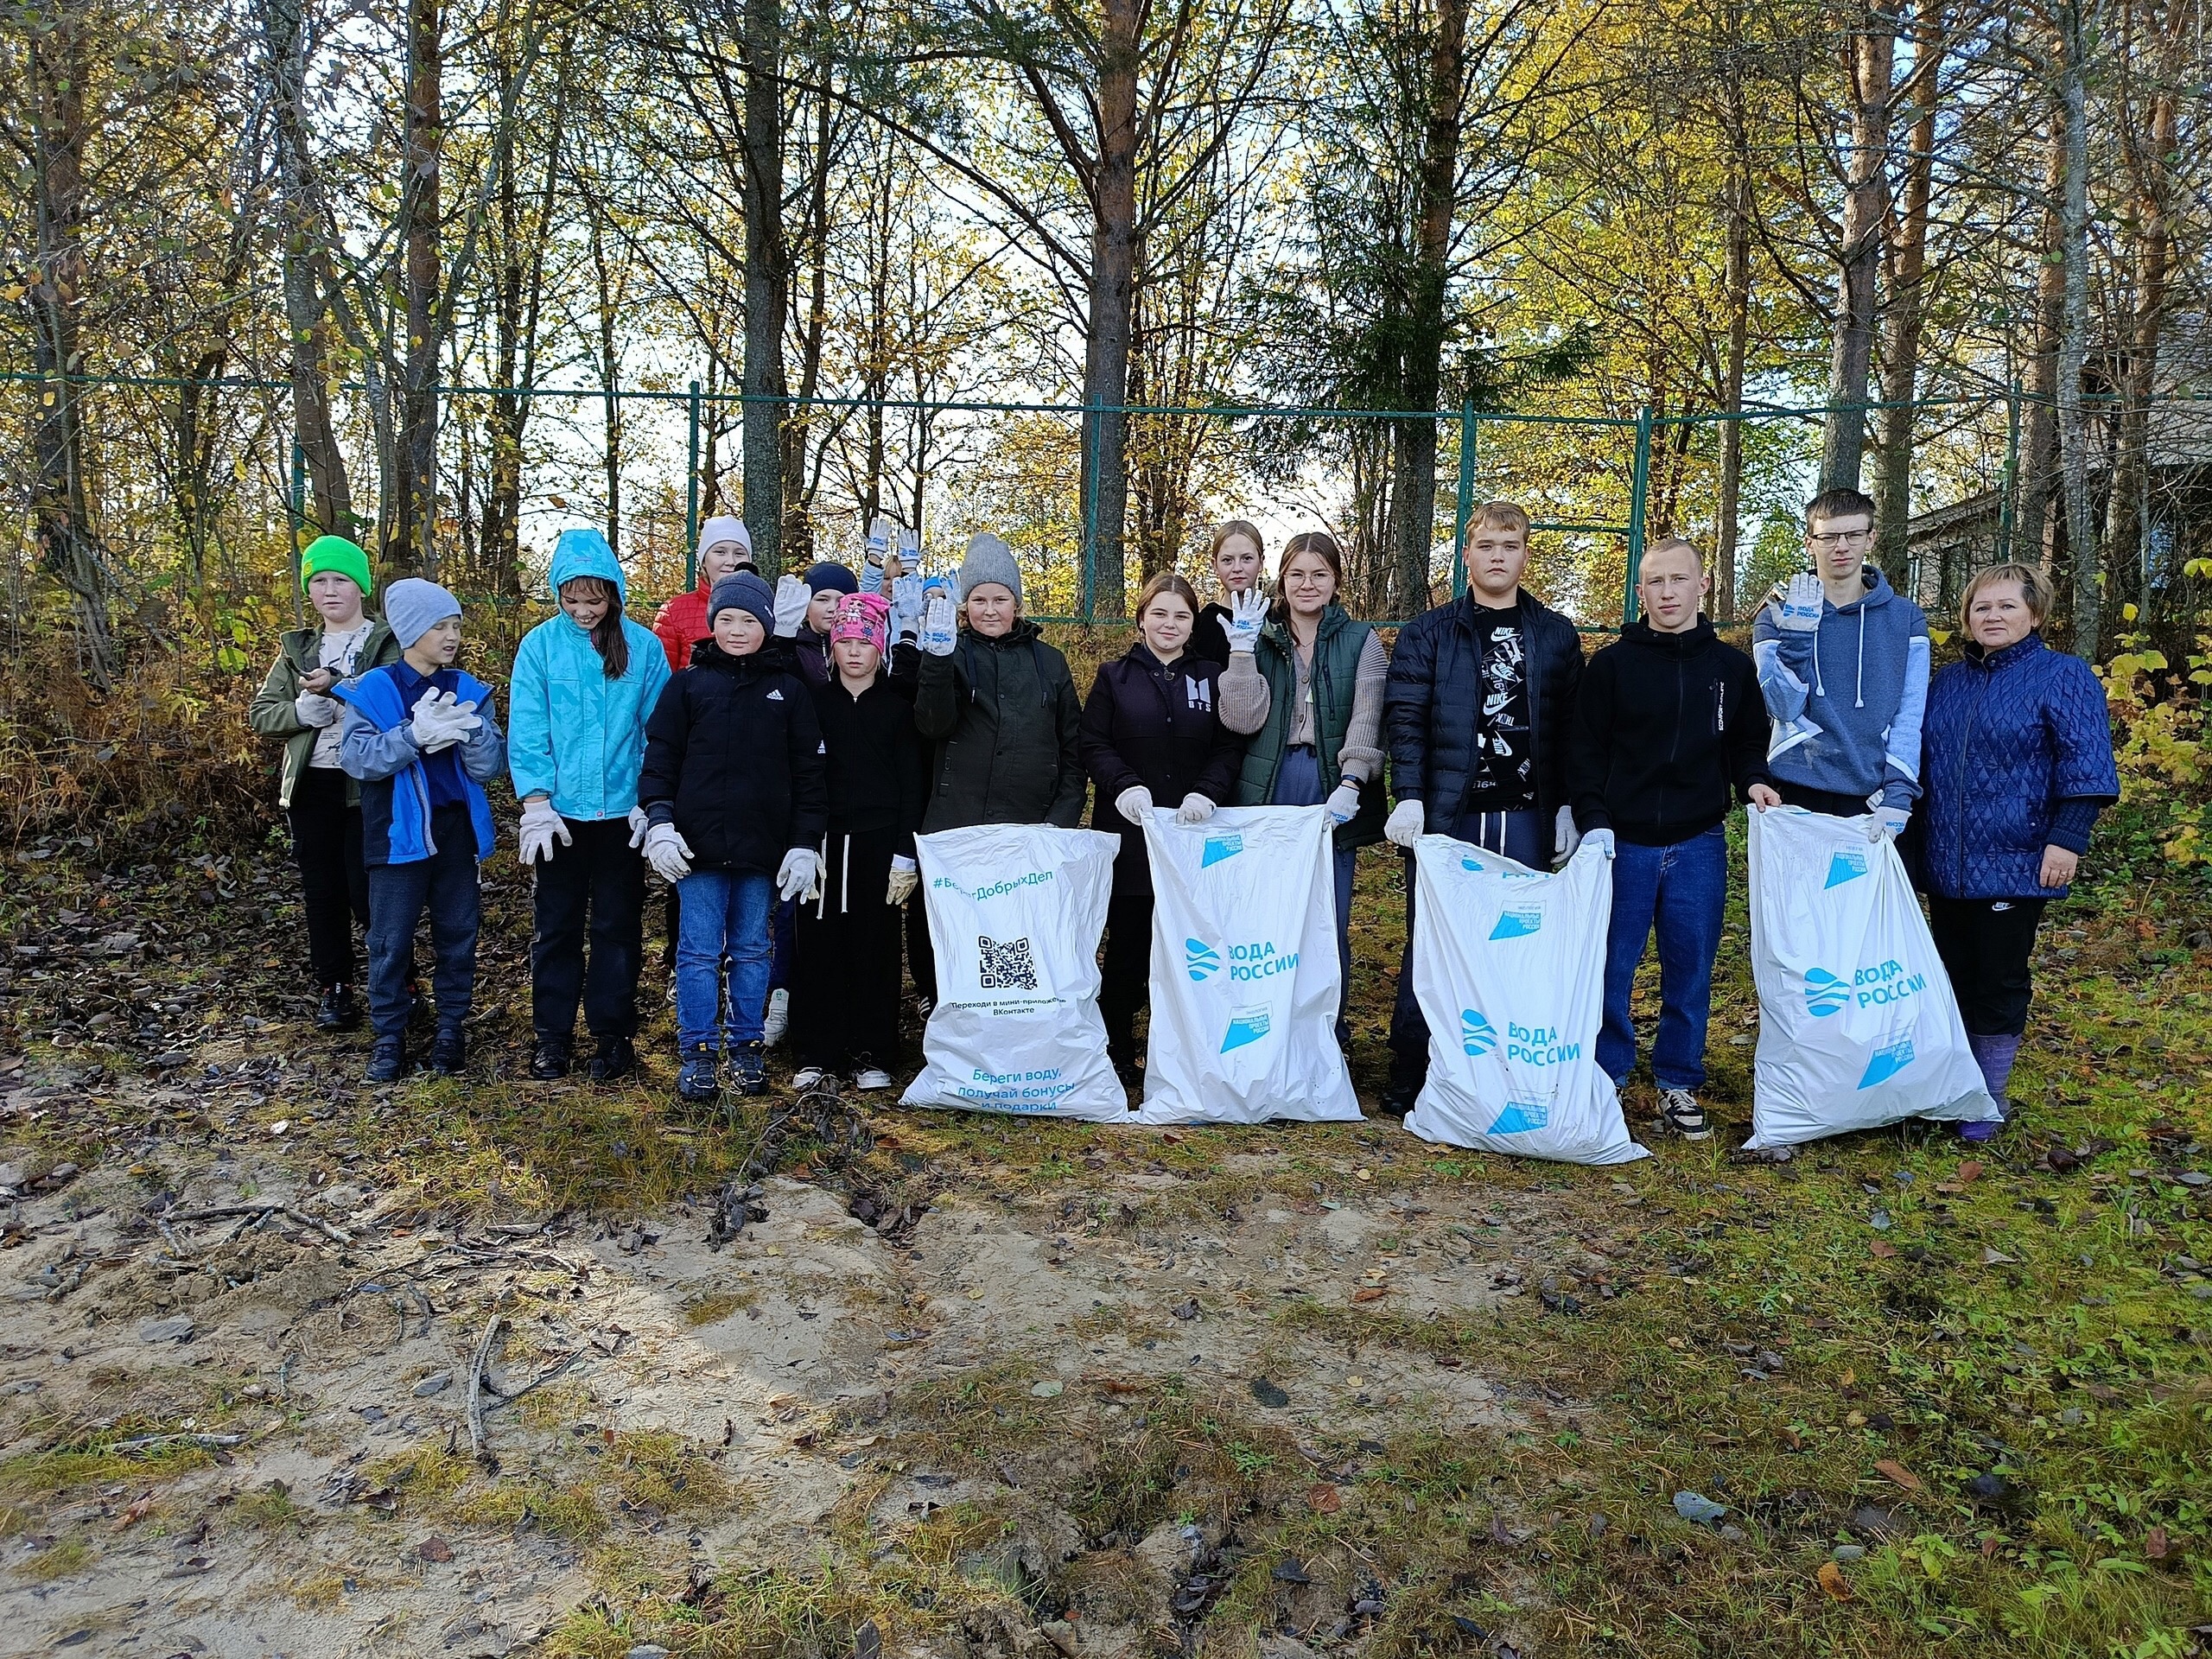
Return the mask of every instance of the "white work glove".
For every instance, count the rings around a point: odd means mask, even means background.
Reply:
[[[1386,819],[1384,831],[1386,838],[1400,847],[1410,849],[1425,829],[1425,808],[1418,798],[1401,801]]]
[[[890,606],[891,634],[894,642],[913,639],[920,629],[925,602],[923,577],[918,572],[900,575],[892,583]]]
[[[627,815],[627,823],[632,833],[629,843],[631,850],[638,850],[642,847],[650,826],[650,817],[641,805],[632,805]]]
[[[866,536],[859,578],[859,590],[863,593],[880,594],[885,561],[893,543],[894,526],[888,516],[879,513],[871,522]]]
[[[1130,823],[1142,827],[1146,815],[1153,810],[1153,799],[1147,788],[1139,785],[1124,790],[1116,798],[1115,809]]]
[[[897,538],[896,549],[902,574],[920,575],[920,542],[918,531],[912,528],[899,530]]]
[[[812,590],[803,578],[790,574],[779,578],[773,598],[773,633],[777,638],[790,639],[796,637],[812,600]]]
[[[481,723],[474,713],[475,703],[456,701],[456,694],[431,690],[418,700],[410,718],[410,731],[419,747],[432,753],[461,741],[468,734],[479,728]]]
[[[1875,809],[1868,817],[1866,834],[1869,842],[1877,842],[1886,836],[1894,841],[1904,834],[1910,822],[1910,809],[1884,805]]]
[[[342,715],[342,705],[336,700],[326,695],[303,692],[295,698],[295,715],[302,725],[317,729],[336,723]]]
[[[1193,792],[1187,793],[1176,812],[1176,822],[1184,824],[1202,823],[1210,818],[1217,810],[1215,802],[1202,794]]]
[[[1228,605],[1229,615],[1219,620],[1231,653],[1252,652],[1264,624],[1267,602],[1256,590],[1248,590],[1230,595]]]
[[[556,838],[562,846],[573,845],[573,835],[549,797],[535,797],[523,801],[518,839],[518,860],[526,866],[540,861],[549,861],[554,855]]]
[[[690,875],[692,851],[684,839],[672,824],[656,824],[649,828],[644,839],[643,854],[651,868],[672,886]]]
[[[931,656],[944,657],[950,655],[954,648],[955,632],[954,603],[949,593],[940,590],[929,596],[925,607],[918,640],[921,650]]]
[[[1333,823],[1339,824],[1349,823],[1357,813],[1361,801],[1360,787],[1357,784],[1348,779],[1340,782],[1331,793],[1324,805]]]
[[[820,894],[821,859],[812,849],[794,847],[786,853],[779,867],[777,880],[779,898],[788,901],[803,896],[810,900]]]
[[[1809,632],[1817,630],[1822,616],[1825,600],[1824,589],[1817,575],[1802,573],[1794,575],[1781,594],[1777,620],[1780,629],[1794,632]]]
[[[1600,827],[1586,833],[1582,838],[1582,844],[1597,850],[1610,861],[1616,856],[1617,848],[1615,834],[1611,829]]]
[[[889,872],[887,903],[893,906],[903,906],[911,898],[918,885],[918,871],[915,861],[900,855],[893,855]]]
[[[1581,839],[1570,807],[1562,805],[1555,814],[1554,855],[1562,861],[1572,856]]]

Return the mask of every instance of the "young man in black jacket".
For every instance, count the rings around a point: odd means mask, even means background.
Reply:
[[[1572,851],[1576,838],[1567,799],[1563,753],[1584,664],[1574,624],[1520,589],[1528,556],[1529,515],[1514,503],[1491,502],[1480,508],[1469,525],[1465,551],[1468,590],[1461,598],[1431,610],[1401,631],[1385,686],[1383,723],[1397,804],[1384,826],[1387,837],[1408,850],[1423,832],[1451,836],[1540,869]],[[1412,964],[1414,885],[1408,871],[1407,937],[1391,1028],[1392,1068],[1381,1109],[1401,1117],[1410,1109],[1427,1072],[1429,1033],[1414,996]]]
[[[1710,1128],[1700,1102],[1713,966],[1719,943],[1728,875],[1724,818],[1738,794],[1761,807],[1779,804],[1766,768],[1766,715],[1751,658],[1719,639],[1700,607],[1709,582],[1697,551],[1685,540],[1667,537],[1644,550],[1635,588],[1644,615],[1592,658],[1584,674],[1566,759],[1574,817],[1583,836],[1607,838],[1614,856],[1604,1013],[1596,1058],[1618,1085],[1627,1077],[1637,1056],[1630,990],[1647,941],[1656,925],[1662,1007],[1651,1058],[1662,1126],[1691,1140],[1706,1138]]]

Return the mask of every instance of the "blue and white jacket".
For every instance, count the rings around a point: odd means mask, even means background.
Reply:
[[[372,866],[419,861],[435,855],[430,793],[421,749],[411,734],[411,709],[390,664],[334,687],[332,695],[346,705],[340,741],[340,766],[360,784],[365,863]],[[474,703],[480,723],[457,748],[480,861],[489,856],[494,842],[493,821],[483,785],[505,770],[506,744],[494,717],[492,688],[466,672],[448,668],[429,677],[429,685]]]
[[[1842,607],[1825,601],[1819,626],[1809,632],[1781,629],[1776,604],[1762,606],[1752,626],[1753,658],[1771,727],[1768,766],[1776,780],[1909,810],[1921,791],[1922,724],[1929,677],[1929,643],[1924,615],[1916,605],[1896,593],[1878,570],[1864,570],[1865,594]]]

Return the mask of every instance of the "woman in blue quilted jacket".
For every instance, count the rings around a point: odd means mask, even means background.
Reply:
[[[2036,931],[2048,901],[2066,895],[2099,811],[2119,796],[2105,691],[2086,662],[2048,648],[2038,632],[2053,598],[2050,579],[2033,567],[2008,563],[1985,569],[1970,581],[1961,603],[1964,658],[1939,672],[1930,683],[1923,730],[1923,809],[1915,825],[1914,862],[1929,904],[1930,930],[1958,999],[1968,1039],[1993,1098],[2005,1110],[2009,1074],[2024,1032],[2031,991],[2030,958]],[[1995,1120],[1961,1126],[1967,1140],[1988,1140],[2001,1125]]]

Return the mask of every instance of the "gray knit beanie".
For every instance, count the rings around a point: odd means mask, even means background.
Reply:
[[[990,532],[982,532],[970,539],[958,575],[959,593],[963,602],[974,588],[985,583],[997,583],[1009,588],[1018,603],[1023,595],[1020,573],[1012,549],[1001,539]]]
[[[708,608],[708,624],[711,629],[716,616],[725,610],[736,609],[750,613],[766,628],[772,629],[773,594],[766,582],[750,570],[741,569],[718,580],[711,588]]]
[[[437,584],[421,578],[408,578],[388,584],[384,595],[384,609],[388,627],[403,650],[412,646],[423,633],[446,618],[462,615],[462,608],[453,594]]]

